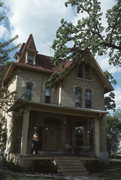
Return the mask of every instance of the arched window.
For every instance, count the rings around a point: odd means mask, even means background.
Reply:
[[[91,108],[92,106],[92,91],[90,89],[86,89],[85,92],[85,108]]]

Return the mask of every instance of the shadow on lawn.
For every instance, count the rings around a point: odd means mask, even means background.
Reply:
[[[99,177],[101,177],[105,180],[121,180],[121,160],[115,159],[117,160],[112,160],[110,161],[108,166],[105,170],[105,171],[99,174]]]

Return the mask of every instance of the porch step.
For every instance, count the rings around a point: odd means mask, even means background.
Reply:
[[[77,157],[54,157],[54,160],[58,168],[59,172],[63,175],[87,175],[88,173],[85,167],[84,161],[79,161],[81,160]]]

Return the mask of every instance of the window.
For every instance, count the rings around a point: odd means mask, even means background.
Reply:
[[[28,54],[27,57],[27,62],[30,64],[34,64],[34,55],[32,54]]]
[[[81,88],[77,87],[75,89],[75,106],[77,107],[81,107]]]
[[[51,90],[49,89],[45,89],[45,103],[50,103],[51,99]]]
[[[26,101],[30,101],[32,97],[32,88],[33,84],[31,83],[26,83],[26,87],[24,95],[24,97]]]
[[[89,63],[88,63],[84,65],[84,78],[86,79],[90,79],[91,77],[91,73],[90,72],[91,68]]]
[[[85,107],[87,108],[91,108],[91,107],[92,101],[91,103],[92,95],[92,91],[90,89],[86,89],[85,92]]]
[[[78,68],[78,77],[83,78],[83,64],[80,64]]]
[[[80,78],[82,78],[90,80],[91,78],[91,67],[89,63],[81,63],[78,68],[78,72],[77,76]]]

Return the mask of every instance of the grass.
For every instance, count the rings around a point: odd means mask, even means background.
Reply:
[[[56,178],[52,178],[38,177],[13,177],[12,180],[62,180],[64,179]]]
[[[114,159],[110,161],[108,168],[105,169],[103,173],[102,171],[99,175],[99,177],[101,177],[105,180],[121,180],[121,159]]]

